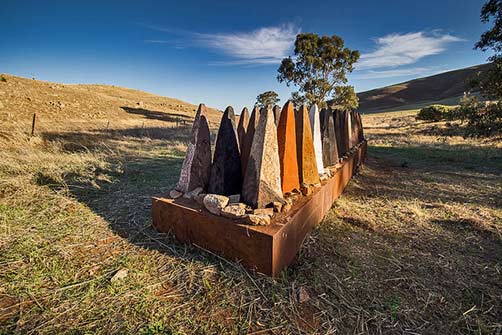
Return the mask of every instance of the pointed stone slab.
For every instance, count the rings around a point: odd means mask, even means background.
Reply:
[[[270,108],[262,111],[259,120],[252,145],[243,185],[241,196],[243,202],[254,208],[264,207],[273,202],[279,202],[284,203],[281,187],[280,176],[280,169],[276,128],[274,122],[273,112]]]
[[[238,124],[237,129],[238,138],[239,142],[239,147],[242,148],[245,138],[249,122],[249,115],[248,108],[244,107],[240,115]]]
[[[335,128],[335,131],[337,146],[339,157],[342,157],[345,153],[343,125],[344,115],[342,110],[335,110],[333,115]]]
[[[206,115],[207,111],[204,104],[200,104],[197,111],[192,128],[190,141],[188,145],[187,152],[183,162],[178,183],[175,188],[178,191],[185,193],[201,187],[206,191],[209,181],[211,166],[211,153],[210,134],[209,127]]]
[[[281,110],[280,106],[276,105],[273,107],[273,111],[275,123],[276,127],[277,127],[279,120],[281,112]]]
[[[309,113],[309,116],[312,134],[316,165],[318,169],[318,174],[323,174],[325,171],[323,162],[322,149],[322,139],[321,130],[320,117],[318,108],[316,104],[311,106]]]
[[[364,136],[362,120],[361,114],[358,111],[357,113],[358,127],[359,127],[358,132],[359,130],[359,142],[365,141],[364,140]]]
[[[339,158],[338,153],[333,116],[333,112],[331,110],[323,109],[321,112],[322,138],[323,154],[323,162],[325,167],[332,166],[337,163]]]
[[[300,189],[298,166],[297,157],[295,115],[293,103],[289,100],[284,106],[282,110],[277,128],[277,136],[279,152],[280,174],[282,189],[283,193],[291,192],[296,189],[296,191]]]
[[[311,127],[310,126],[309,114],[306,106],[304,105],[299,108],[296,114],[296,128],[297,150],[297,155],[300,184],[312,185],[317,184],[320,182],[315,153]]]
[[[231,195],[241,193],[242,179],[241,160],[236,129],[235,128],[235,117],[233,108],[229,106],[226,109],[222,117],[218,133],[215,147],[215,151],[212,164],[208,192],[221,195]]]
[[[260,115],[259,110],[257,106],[255,106],[252,111],[249,120],[247,127],[245,136],[240,147],[241,151],[241,161],[242,175],[245,176],[245,171],[247,167],[252,144],[255,131],[256,127],[257,127]]]

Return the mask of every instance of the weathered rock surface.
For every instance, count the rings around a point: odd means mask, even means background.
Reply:
[[[273,208],[258,208],[253,210],[253,214],[258,215],[266,215],[273,216],[274,210]]]
[[[228,197],[222,195],[212,194],[208,194],[203,198],[203,203],[206,209],[213,214],[217,215],[221,215],[221,210],[227,206],[229,200]]]
[[[281,185],[283,193],[287,193],[300,188],[297,155],[296,128],[294,107],[292,102],[288,101],[284,106],[282,110],[277,128],[277,136],[279,157]]]
[[[188,145],[187,152],[181,168],[180,177],[175,189],[184,193],[188,192],[198,187],[207,188],[209,181],[211,166],[211,154],[210,133],[208,123],[206,116],[206,108],[204,104],[200,104],[197,111],[192,128],[190,141]]]
[[[173,189],[169,192],[169,196],[173,199],[176,199],[182,196],[183,194],[183,193]]]
[[[229,106],[226,109],[222,117],[218,132],[209,183],[208,192],[216,194],[227,195],[237,194],[241,192],[242,180],[241,160],[237,135],[235,127],[235,117],[233,108]]]
[[[246,205],[242,203],[233,203],[235,204],[230,204],[221,210],[221,215],[225,217],[233,219],[237,219],[246,217]]]
[[[296,129],[297,151],[297,155],[300,184],[307,184],[307,185],[319,183],[319,174],[316,162],[316,159],[310,123],[307,107],[304,105],[299,108],[296,114]]]
[[[184,194],[183,197],[188,199],[192,199],[196,196],[200,194],[203,190],[202,187],[199,187],[191,191]]]
[[[270,216],[266,215],[261,215],[249,214],[246,218],[247,223],[248,223],[252,225],[256,225],[260,226],[269,225],[271,220]]]
[[[281,110],[280,106],[276,105],[273,108],[274,117],[274,121],[276,126],[277,127],[279,120],[281,112]]]
[[[322,152],[322,140],[321,129],[319,109],[315,103],[311,108],[309,112],[309,116],[312,134],[316,164],[318,169],[318,173],[320,174],[324,173],[324,168]]]
[[[267,109],[262,111],[253,141],[242,189],[241,197],[243,202],[254,208],[262,207],[274,201],[283,202],[280,178],[280,168],[278,150],[277,134],[271,109]]]
[[[193,199],[194,200],[200,205],[204,206],[204,202],[203,201],[206,195],[205,193],[199,193],[199,194],[194,196]]]
[[[323,163],[325,167],[331,166],[335,165],[338,161],[338,151],[336,142],[336,138],[334,125],[333,114],[331,110],[323,109],[321,112],[322,139],[323,159]]]
[[[242,174],[244,177],[248,164],[249,157],[251,150],[252,145],[255,132],[257,126],[259,121],[260,113],[257,106],[255,106],[251,113],[243,142],[240,148],[241,150],[241,164]]]

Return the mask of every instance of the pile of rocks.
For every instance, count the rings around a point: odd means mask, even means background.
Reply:
[[[197,188],[184,194],[176,190],[171,190],[169,194],[170,198],[175,199],[182,198],[192,199],[211,213],[215,215],[237,220],[252,225],[268,225],[274,213],[290,211],[294,196],[288,198],[284,204],[280,202],[274,202],[270,204],[270,207],[254,209],[244,203],[240,202],[241,198],[240,194],[226,196],[215,194],[204,194],[202,187]]]

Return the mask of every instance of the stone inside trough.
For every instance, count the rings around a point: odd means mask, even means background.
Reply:
[[[288,101],[282,109],[277,128],[277,137],[279,154],[280,174],[282,189],[282,193],[289,193],[300,188],[298,168],[295,117],[294,106],[292,102]]]
[[[304,105],[299,108],[296,114],[296,128],[297,150],[297,155],[300,184],[311,185],[318,184],[320,181],[316,160],[311,128],[307,107]]]
[[[312,134],[313,140],[314,151],[316,162],[317,169],[319,174],[323,174],[325,172],[324,167],[322,155],[322,141],[320,119],[319,110],[316,104],[311,106],[309,113],[309,116]]]
[[[218,132],[209,183],[208,192],[223,195],[231,195],[241,193],[242,179],[241,160],[236,129],[235,128],[235,117],[233,108],[228,106],[223,114]]]
[[[284,202],[281,186],[280,177],[280,168],[278,152],[277,131],[275,126],[273,113],[272,109],[269,108],[262,111],[259,117],[259,122],[255,132],[242,189],[241,197],[241,201],[253,208],[265,207],[267,205],[274,202]]]
[[[248,160],[252,144],[255,131],[259,121],[260,114],[257,106],[255,106],[251,113],[244,138],[240,147],[241,153],[241,162],[242,176],[245,176],[245,172],[248,164]]]
[[[200,104],[196,113],[191,133],[190,142],[188,143],[187,152],[183,162],[178,183],[175,188],[177,191],[185,193],[200,187],[205,190],[207,188],[209,181],[211,166],[211,148],[209,127],[206,115],[207,113],[206,108],[204,104]]]

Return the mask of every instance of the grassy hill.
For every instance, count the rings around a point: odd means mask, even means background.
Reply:
[[[447,105],[456,105],[466,90],[466,86],[470,78],[479,73],[485,73],[487,69],[491,66],[489,63],[457,70],[451,71],[409,81],[385,87],[362,92],[357,94],[360,100],[360,106],[359,110],[362,112],[377,112],[386,110],[407,109],[416,109],[434,103],[439,103]]]
[[[87,129],[105,127],[109,129],[129,127],[168,127],[181,123],[189,124],[195,115],[197,106],[177,99],[155,95],[137,90],[107,85],[72,85],[46,82],[8,75],[2,75],[6,81],[0,83],[0,121],[5,125],[16,125],[21,129],[30,129],[33,113],[37,113],[37,130],[42,131]],[[208,117],[212,126],[218,126],[221,114],[214,109],[209,109]]]

